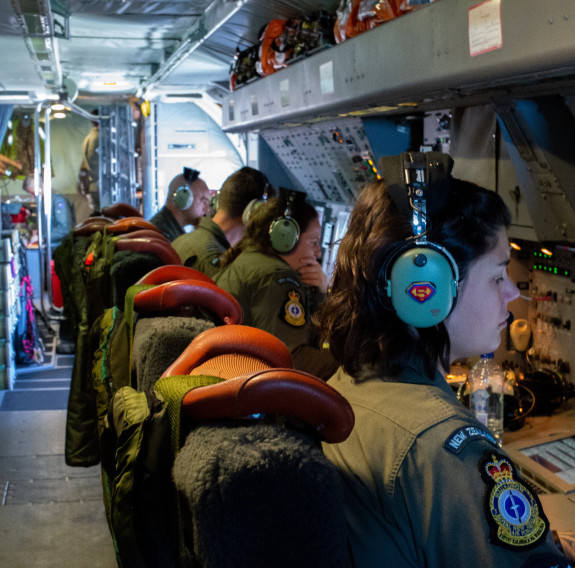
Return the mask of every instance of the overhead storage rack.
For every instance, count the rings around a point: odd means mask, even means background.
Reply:
[[[243,86],[224,97],[223,126],[227,132],[247,131],[340,116],[409,112],[482,103],[506,96],[520,97],[548,92],[571,91],[575,84],[575,7],[572,0],[485,0],[439,0],[384,24],[370,31],[295,62],[287,68]]]

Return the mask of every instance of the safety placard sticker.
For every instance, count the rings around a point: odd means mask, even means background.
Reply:
[[[469,9],[468,14],[468,28],[470,55],[473,57],[502,47],[501,5],[501,0],[487,0]]]

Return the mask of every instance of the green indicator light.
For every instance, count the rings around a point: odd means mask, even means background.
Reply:
[[[556,267],[555,266],[553,270],[554,274],[557,274],[558,272],[558,268]]]

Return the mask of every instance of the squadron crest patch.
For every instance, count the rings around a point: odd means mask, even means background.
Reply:
[[[548,522],[544,514],[538,496],[520,480],[516,478],[514,467],[506,457],[493,451],[486,451],[483,458],[479,464],[481,474],[488,487],[485,496],[485,502],[486,516],[491,528],[491,542],[513,550],[519,549],[523,550],[532,548],[544,538],[548,529]]]
[[[283,307],[282,317],[287,324],[298,327],[302,326],[306,323],[304,307],[300,301],[300,296],[294,289],[288,293],[288,298]]]

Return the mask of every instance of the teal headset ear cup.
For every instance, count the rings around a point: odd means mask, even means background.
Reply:
[[[172,198],[173,203],[176,208],[180,210],[185,210],[191,207],[193,203],[194,198],[192,190],[187,186],[181,186],[174,191]]]
[[[410,325],[421,328],[431,327],[443,321],[449,314],[453,307],[457,296],[458,274],[457,266],[454,260],[446,250],[432,243],[419,243],[403,251],[393,262],[386,284],[386,292],[397,315],[401,320]]]
[[[286,254],[292,251],[296,247],[300,234],[299,224],[292,218],[285,215],[274,220],[270,226],[269,230],[270,240],[273,249],[280,254]]]

